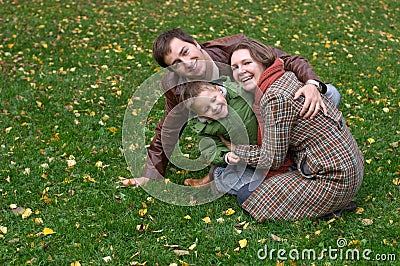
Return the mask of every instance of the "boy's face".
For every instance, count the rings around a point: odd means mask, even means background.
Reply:
[[[190,79],[202,78],[206,72],[206,57],[203,53],[199,44],[198,43],[194,44],[187,42],[181,40],[177,38],[173,38],[170,42],[170,50],[171,52],[164,57],[164,60],[167,65],[171,66],[172,70],[178,74],[186,77]]]
[[[249,92],[255,92],[259,80],[261,76],[265,69],[265,66],[259,62],[254,60],[251,56],[249,50],[245,49],[239,49],[232,53],[231,60],[231,65],[234,79],[240,84],[242,85],[243,89]]]
[[[217,120],[224,118],[228,115],[228,107],[227,102],[225,98],[217,87],[212,88],[214,89],[208,89],[201,92],[197,97],[193,98],[193,103],[190,108],[200,117],[212,119]]]

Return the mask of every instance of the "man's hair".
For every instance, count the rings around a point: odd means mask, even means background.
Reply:
[[[255,61],[259,62],[265,66],[267,68],[272,65],[277,57],[277,55],[273,49],[273,48],[253,39],[245,39],[234,47],[230,55],[230,65],[231,63],[231,59],[233,52],[234,52],[241,49],[245,49],[249,50],[250,55]]]
[[[170,43],[173,38],[177,38],[183,41],[190,43],[195,44],[195,39],[189,34],[180,28],[177,28],[166,31],[157,37],[153,44],[152,52],[153,56],[153,57],[161,67],[168,67],[163,58],[171,52],[170,46]]]
[[[195,81],[191,82],[187,82],[180,85],[179,85],[178,89],[181,93],[180,94],[180,99],[188,109],[193,111],[191,107],[194,102],[194,98],[198,96],[201,92],[214,89],[216,85],[205,81]]]

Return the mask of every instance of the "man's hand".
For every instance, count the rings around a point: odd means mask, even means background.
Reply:
[[[305,101],[302,109],[300,113],[300,117],[304,115],[304,118],[308,118],[313,119],[321,109],[325,113],[323,114],[327,115],[327,110],[326,106],[323,101],[319,91],[317,87],[313,84],[309,84],[304,86],[297,91],[295,95],[294,100],[297,100],[302,94],[305,98]]]

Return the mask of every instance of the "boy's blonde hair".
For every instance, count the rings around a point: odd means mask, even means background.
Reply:
[[[198,96],[201,92],[208,90],[214,90],[216,89],[216,85],[205,81],[195,81],[193,82],[189,82],[179,85],[179,90],[181,91],[180,95],[180,99],[189,110],[194,111],[191,107],[194,102],[194,98]]]

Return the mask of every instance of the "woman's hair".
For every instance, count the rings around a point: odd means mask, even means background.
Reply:
[[[179,85],[177,89],[180,91],[180,99],[188,109],[192,110],[191,107],[195,99],[194,98],[198,96],[201,92],[208,90],[213,90],[215,87],[215,85],[205,81],[195,81],[191,82],[187,82]]]
[[[249,38],[244,40],[236,45],[232,50],[230,56],[230,62],[229,62],[231,65],[231,59],[233,52],[238,51],[236,50],[244,49],[248,50],[252,59],[262,64],[267,68],[273,64],[277,56],[276,52],[274,51],[272,47],[265,45],[262,43],[256,40],[252,39]]]
[[[157,37],[153,44],[152,52],[153,56],[153,57],[158,63],[161,67],[168,67],[163,58],[171,52],[170,46],[170,43],[173,38],[177,38],[181,40],[189,43],[196,44],[194,38],[186,32],[180,28],[176,28],[166,31]]]

